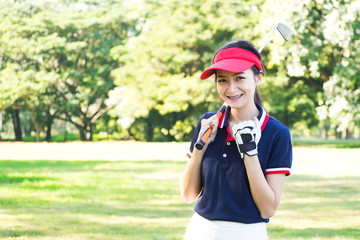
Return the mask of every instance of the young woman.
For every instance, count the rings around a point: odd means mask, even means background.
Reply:
[[[257,88],[261,82],[263,73],[260,54],[250,42],[244,41],[238,41],[227,44],[217,51],[214,58],[213,65],[202,73],[201,79],[205,79],[215,74],[216,85],[218,94],[228,106],[222,117],[219,121],[216,112],[206,113],[201,117],[195,129],[193,139],[190,147],[189,160],[187,164],[180,183],[182,198],[189,203],[196,201],[195,212],[187,228],[184,240],[231,240],[239,239],[263,240],[268,238],[265,224],[277,209],[284,186],[285,176],[289,175],[292,161],[292,149],[290,133],[287,127],[268,115],[262,107]],[[201,151],[193,147],[196,142],[208,128],[212,128],[212,133]]]

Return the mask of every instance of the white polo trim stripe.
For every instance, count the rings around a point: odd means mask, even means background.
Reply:
[[[284,173],[286,173],[286,175],[290,175],[290,168],[286,167],[282,168],[270,168],[265,170],[266,174]]]

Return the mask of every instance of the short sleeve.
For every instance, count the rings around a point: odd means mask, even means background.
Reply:
[[[189,152],[187,154],[188,158],[190,159],[192,155],[194,148],[195,145],[198,138],[198,135],[200,131],[201,127],[201,119],[204,117],[201,117],[197,124],[196,128],[194,130],[193,136],[190,146]]]
[[[266,174],[270,174],[285,173],[287,177],[289,174],[290,176],[290,171],[292,163],[292,149],[291,136],[289,130],[286,128],[284,128],[279,131],[274,140],[271,150],[268,162],[266,168]]]

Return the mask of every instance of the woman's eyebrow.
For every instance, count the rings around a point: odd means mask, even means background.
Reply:
[[[235,73],[231,76],[241,75],[239,74],[244,74],[244,72],[240,72],[239,73]],[[224,78],[229,77],[224,75],[223,75],[219,75],[216,77],[220,77]]]
[[[240,74],[244,74],[244,72],[240,72],[238,73],[234,73],[233,76]]]
[[[216,77],[224,78],[229,77],[224,75],[219,75]]]

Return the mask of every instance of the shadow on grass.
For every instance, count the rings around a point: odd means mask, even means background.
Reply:
[[[300,139],[296,137],[292,139],[293,143],[293,146],[314,147],[332,148],[347,149],[351,149],[360,148],[360,139],[340,139],[336,140],[316,139]]]
[[[354,196],[358,194],[360,189],[359,182],[360,184],[360,176],[330,176],[326,177],[322,176],[304,175],[293,175],[287,179],[287,185],[286,192],[293,195],[293,197],[319,197],[331,199],[338,198],[342,196]]]
[[[47,235],[45,232],[32,230],[1,230],[0,228],[0,237],[8,237],[13,238],[26,237],[30,237],[43,236]]]
[[[54,218],[48,213],[39,213],[31,223],[27,224],[29,227],[42,225],[43,227],[46,221],[47,228],[42,227],[42,230],[0,230],[0,237],[8,237],[30,239],[35,239],[39,236],[65,236],[60,239],[71,239],[73,238],[64,237],[69,234],[79,236],[76,239],[129,239],[139,240],[148,239],[167,240],[172,239],[182,239],[183,235],[185,232],[185,227],[174,219],[169,218],[166,220],[160,218],[154,219],[140,218],[136,217],[128,218],[119,218],[119,216],[114,215],[110,216],[102,215],[98,216],[75,214],[60,213]]]
[[[0,174],[0,184],[20,184],[24,182],[37,182],[49,180],[53,180],[56,178],[37,176],[12,176],[8,174]]]
[[[135,204],[125,204],[121,202],[117,202],[112,204],[102,203],[71,203],[41,200],[42,199],[36,199],[32,201],[31,198],[20,200],[16,198],[6,197],[0,197],[0,204],[3,208],[7,206],[7,209],[16,209],[16,211],[2,211],[17,215],[33,213],[42,214],[51,214],[55,215],[63,213],[75,214],[87,214],[95,216],[111,216],[126,217],[147,218],[149,219],[173,217],[175,218],[190,217],[192,213],[192,205],[184,204],[171,204],[165,205],[147,204],[146,200],[143,202],[135,201]]]
[[[335,238],[338,239],[338,237],[347,237],[351,238],[356,236],[360,236],[360,229],[352,228],[341,228],[337,229],[331,228],[313,228],[297,229],[277,227],[273,227],[267,232],[271,233],[272,239],[277,239],[281,238],[282,239],[286,238],[297,239],[297,238],[302,239],[311,239],[315,237],[321,237],[327,239],[331,239]]]
[[[292,210],[315,209],[334,209],[332,210],[341,209],[360,209],[360,176],[335,176],[324,177],[305,175],[293,175],[287,180],[285,193],[287,199],[291,199],[290,201],[286,201],[280,205],[282,208]]]
[[[270,224],[268,231],[272,239],[332,239],[359,239],[355,237],[360,236],[360,226],[357,220],[360,213],[360,176],[330,176],[326,177],[322,176],[304,175],[293,175],[287,179],[283,198],[279,208],[280,215],[275,226]],[[289,226],[290,222],[293,228],[283,226]]]

